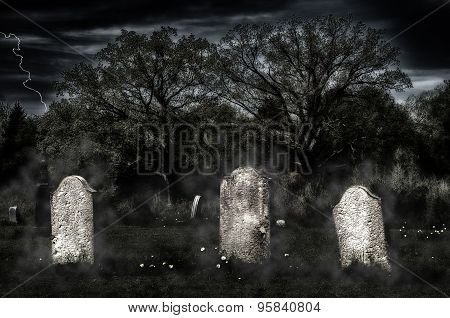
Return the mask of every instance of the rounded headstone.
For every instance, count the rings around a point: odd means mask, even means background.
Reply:
[[[14,223],[18,223],[17,208],[17,206],[13,206],[9,208],[8,212],[8,216],[9,222]]]
[[[220,248],[223,254],[228,258],[234,258],[246,263],[262,263],[270,257],[270,232],[269,209],[269,196],[270,190],[269,179],[257,170],[248,167],[235,169],[230,176],[223,179],[220,189]]]
[[[94,263],[94,235],[93,204],[92,193],[95,192],[89,185],[86,180],[78,176],[69,176],[64,179],[52,196],[51,205],[52,241],[52,250],[53,262],[58,264],[75,263]]]
[[[386,270],[390,271],[390,264],[388,258],[385,235],[381,203],[381,199],[370,192],[367,188],[360,186],[353,186],[346,191],[337,205],[333,208],[333,218],[335,223],[340,253],[340,259],[342,267],[347,267],[353,263],[359,263],[367,265],[377,265]]]
[[[197,216],[198,208],[201,197],[200,195],[196,195],[194,198],[191,208],[191,211],[190,218],[193,219]]]

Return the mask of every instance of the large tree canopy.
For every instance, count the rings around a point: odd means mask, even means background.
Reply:
[[[91,108],[119,119],[129,119],[139,122],[168,122],[170,115],[180,110],[197,105],[206,96],[200,89],[202,78],[201,74],[206,60],[209,44],[206,40],[191,36],[183,36],[176,40],[177,32],[172,28],[163,28],[159,31],[155,31],[149,36],[133,32],[125,31],[112,43],[98,53],[96,57],[98,64],[94,65],[83,63],[64,73],[63,79],[56,86],[60,95],[75,98],[77,102]]]
[[[285,135],[291,148],[298,154],[293,157],[291,164],[297,164],[299,151],[309,154],[320,148],[320,156],[313,156],[318,160],[326,160],[345,145],[327,152],[323,145],[316,147],[327,136],[334,136],[333,130],[351,131],[352,124],[346,115],[358,106],[365,104],[358,99],[367,98],[367,89],[384,94],[392,89],[400,90],[411,85],[409,78],[398,67],[399,50],[383,39],[383,33],[360,23],[356,23],[349,17],[344,18],[329,16],[311,19],[293,18],[276,24],[238,25],[226,34],[218,44],[214,45],[205,40],[192,35],[179,37],[173,28],[163,28],[148,35],[125,31],[112,43],[97,53],[97,64],[81,64],[66,72],[57,86],[59,93],[73,103],[102,115],[131,123],[154,123],[171,127],[174,122],[181,122],[201,116],[196,122],[209,120],[210,109],[219,115],[221,110],[228,111],[230,105],[243,110],[257,120],[289,125],[289,130],[282,128],[274,133]],[[160,138],[164,152],[168,151],[171,142],[168,131]],[[306,129],[298,129],[303,123],[308,125]],[[302,134],[292,134],[292,127]]]
[[[238,25],[227,34],[218,45],[215,58],[217,70],[216,89],[222,98],[240,107],[257,118],[263,120],[275,120],[293,124],[308,123],[312,133],[304,135],[300,142],[306,150],[311,152],[324,129],[333,129],[333,124],[340,119],[335,117],[337,107],[344,102],[358,97],[358,93],[367,87],[384,91],[392,89],[399,90],[411,86],[410,78],[398,68],[399,50],[383,39],[383,33],[360,23],[354,23],[350,16],[344,18],[329,16],[311,19],[295,18],[283,21],[276,25],[265,24],[253,25]]]

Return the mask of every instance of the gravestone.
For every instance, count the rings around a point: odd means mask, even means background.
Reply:
[[[367,188],[360,186],[353,186],[346,191],[337,205],[333,208],[333,216],[336,228],[340,254],[340,259],[342,267],[347,267],[353,263],[361,263],[367,265],[377,265],[389,272],[390,266],[388,258],[384,228],[381,203],[381,199],[370,192]]]
[[[51,205],[52,241],[52,248],[53,262],[58,264],[75,263],[94,263],[94,233],[93,210],[93,204],[92,193],[96,191],[92,189],[84,178],[77,176],[69,176],[64,179],[52,196]]]
[[[230,176],[223,179],[220,189],[220,248],[222,253],[228,258],[233,257],[245,263],[261,263],[269,258],[270,254],[270,233],[269,210],[269,196],[270,190],[269,179],[255,169],[246,167],[234,170]]]
[[[18,222],[17,210],[17,206],[13,206],[9,208],[8,214],[8,218],[9,222],[17,224]]]
[[[190,218],[193,219],[196,217],[198,210],[199,202],[201,198],[201,196],[200,195],[196,195],[193,201],[193,203],[191,209],[191,213]]]

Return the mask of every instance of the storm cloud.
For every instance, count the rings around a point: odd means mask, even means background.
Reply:
[[[450,15],[450,0],[427,0],[414,2],[403,0],[364,0],[308,0],[258,1],[242,0],[212,1],[204,0],[184,1],[180,0],[152,1],[131,0],[118,2],[112,2],[95,0],[68,1],[53,3],[49,1],[0,1],[0,32],[16,34],[21,40],[21,53],[24,57],[23,67],[31,72],[33,80],[27,84],[41,92],[47,105],[56,97],[52,83],[60,77],[61,72],[75,64],[93,58],[95,53],[120,34],[121,29],[133,30],[143,33],[149,33],[163,25],[169,25],[177,28],[180,34],[193,33],[216,42],[230,28],[237,23],[272,22],[293,15],[308,17],[333,14],[338,15],[352,14],[356,20],[360,20],[374,27],[384,29],[388,40],[394,36],[393,43],[402,49],[401,68],[408,73],[413,81],[414,88],[395,97],[403,99],[409,94],[432,88],[437,84],[450,77],[450,42],[446,34]],[[17,44],[14,39],[4,39],[0,34],[0,97],[10,102],[20,100],[29,113],[41,113],[43,108],[37,95],[23,87],[21,82],[27,77],[18,67],[18,58],[13,55],[11,51]],[[443,6],[427,17],[434,9]],[[418,20],[425,19],[415,25]],[[54,37],[44,30],[48,30]]]

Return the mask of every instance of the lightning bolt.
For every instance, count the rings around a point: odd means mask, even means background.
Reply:
[[[44,107],[46,112],[47,110],[48,112],[48,108],[46,104],[43,100],[42,94],[38,91],[34,89],[27,85],[28,82],[32,80],[31,77],[31,73],[27,70],[22,67],[23,57],[22,55],[17,53],[17,52],[21,50],[20,47],[21,41],[19,37],[12,33],[8,34],[8,35],[2,32],[0,32],[4,37],[5,39],[9,39],[13,36],[17,41],[17,46],[12,49],[13,54],[20,59],[19,66],[20,70],[25,73],[27,74],[27,79],[24,81],[22,83],[25,88],[35,93],[39,96],[40,100],[40,102]]]

